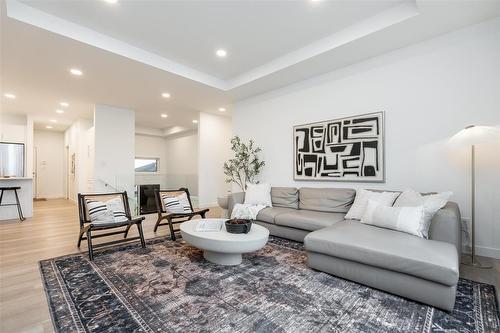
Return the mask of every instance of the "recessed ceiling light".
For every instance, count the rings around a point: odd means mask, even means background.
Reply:
[[[69,105],[69,103],[65,102],[60,102],[60,104],[59,102],[60,106],[64,107],[68,107]]]
[[[223,58],[227,56],[227,51],[223,49],[220,49],[216,50],[216,55],[219,57]]]
[[[7,98],[11,99],[15,99],[16,97],[17,96],[11,93],[6,93],[3,95]]]
[[[198,122],[198,120],[192,120],[192,123],[197,124]]]
[[[55,119],[51,119],[50,122],[55,123],[57,123],[57,120]]]
[[[160,95],[164,98],[170,98],[171,97],[170,93],[165,93],[167,92],[161,94],[163,95]]]
[[[161,114],[162,119],[163,118],[167,118],[169,116],[166,114]]]
[[[70,71],[70,73],[76,76],[80,76],[84,74],[83,73],[80,69],[76,68],[71,68]]]
[[[60,114],[64,113],[64,110],[59,109],[58,108],[55,112],[59,114]]]
[[[115,4],[119,1],[117,0],[103,0],[106,2],[111,4]]]
[[[221,112],[225,112],[226,110],[226,108],[222,107],[221,106],[218,110]]]
[[[47,125],[46,128],[48,129],[52,129],[53,127],[54,126]]]

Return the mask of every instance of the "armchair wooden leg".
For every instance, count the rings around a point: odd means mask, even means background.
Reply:
[[[175,234],[172,221],[170,220],[172,219],[167,219],[168,221],[171,236],[171,240],[174,241],[176,240]]]
[[[93,258],[93,250],[91,236],[91,232],[90,228],[87,232],[87,238],[88,248],[89,258],[92,262]]]
[[[124,238],[127,238],[130,227],[131,229],[131,224],[127,225],[124,235]]]
[[[146,247],[143,231],[142,227],[142,223],[137,223],[137,226],[140,238],[142,248],[146,248]]]
[[[85,230],[82,228],[80,231],[78,240],[77,245],[78,248],[80,248],[82,239],[84,234],[85,234]]]
[[[162,220],[161,216],[159,216],[156,223],[154,228],[154,232],[156,232],[160,223]]]

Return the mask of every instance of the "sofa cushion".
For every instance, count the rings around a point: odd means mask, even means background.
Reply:
[[[293,187],[272,187],[271,192],[271,196],[273,207],[281,207],[298,209],[298,199],[299,201],[298,189]]]
[[[354,189],[334,188],[301,188],[299,191],[299,208],[301,209],[314,211],[327,212],[346,213],[352,204],[356,193]]]
[[[314,231],[323,228],[331,226],[336,223],[340,221],[344,220],[345,214],[341,213],[332,213],[312,211],[302,210],[296,210],[290,213],[289,212],[280,214],[275,217],[274,224],[284,226],[310,231]]]
[[[451,244],[443,242],[424,239],[400,232],[363,224],[353,220],[345,220],[334,225],[308,234],[304,241],[306,251],[320,253],[414,276],[450,286],[457,284],[459,273],[459,261],[456,248]]]
[[[296,209],[280,207],[269,207],[263,209],[259,212],[257,216],[257,220],[269,223],[275,223],[275,217],[280,214],[287,213],[292,213],[297,211]]]

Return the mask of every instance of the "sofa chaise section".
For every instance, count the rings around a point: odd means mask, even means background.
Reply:
[[[433,218],[429,240],[400,232],[361,223],[357,221],[347,220],[337,223],[332,226],[308,234],[304,241],[310,267],[337,276],[383,290],[446,310],[453,310],[457,285],[459,276],[460,216],[457,205],[450,202]]]

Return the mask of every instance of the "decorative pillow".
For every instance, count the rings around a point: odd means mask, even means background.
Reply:
[[[113,216],[115,222],[123,222],[128,221],[128,218],[125,212],[125,210],[122,199],[120,198],[114,198],[112,199],[107,201],[106,204],[108,210],[112,212]]]
[[[124,222],[128,220],[125,211],[121,198],[114,198],[105,202],[92,199],[86,199],[86,204],[90,221],[93,223],[103,223]]]
[[[426,227],[425,218],[424,206],[408,207],[395,207],[385,206],[373,200],[369,200],[363,216],[360,222],[403,232],[424,238],[424,234],[423,229]]]
[[[427,195],[423,195],[416,191],[411,189],[406,189],[408,190],[403,191],[394,204],[394,207],[409,207],[422,206],[424,207],[425,221],[426,225],[422,228],[424,237],[428,239],[428,232],[433,217],[441,208],[445,206],[448,200],[454,193],[450,191]]]
[[[268,207],[272,207],[271,192],[271,185],[268,183],[255,184],[247,183],[247,189],[245,193],[245,197],[244,204],[255,205],[263,205]]]
[[[354,202],[344,218],[349,219],[354,219],[359,220],[362,218],[369,200],[372,200],[377,202],[384,206],[392,206],[394,202],[400,193],[401,192],[377,192],[361,189],[356,190],[356,195],[354,199]]]
[[[166,213],[174,213],[179,214],[188,213],[192,213],[191,204],[190,206],[189,200],[186,193],[184,192],[180,194],[175,194],[163,193],[161,194]]]

